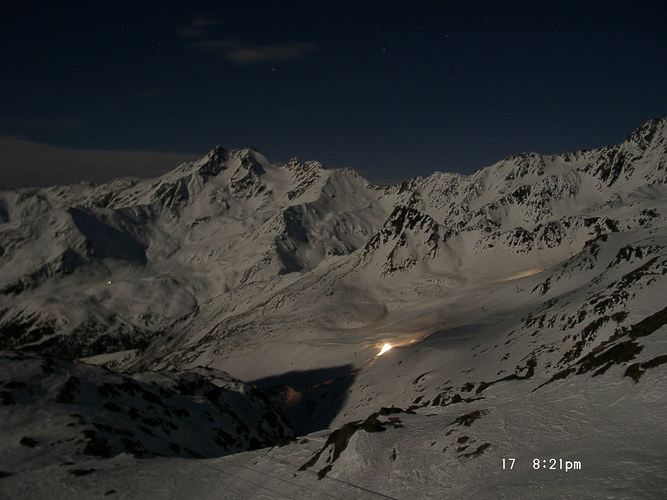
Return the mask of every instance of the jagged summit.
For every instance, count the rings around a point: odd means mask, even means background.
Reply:
[[[220,171],[224,169],[224,161],[228,158],[228,153],[223,147],[218,145],[202,159],[195,162],[198,170],[200,174],[211,176],[217,175]]]
[[[646,149],[655,141],[664,145],[667,125],[667,117],[662,118],[655,118],[650,120],[643,125],[632,132],[625,142],[628,143],[635,143],[642,149]]]

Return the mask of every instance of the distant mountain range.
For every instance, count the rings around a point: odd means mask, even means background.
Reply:
[[[665,195],[665,120],[652,120],[637,130],[621,145],[560,155],[521,154],[467,176],[438,173],[381,189],[368,183],[351,169],[327,170],[318,163],[293,160],[284,165],[274,165],[254,149],[227,151],[219,146],[199,161],[188,163],[155,180],[120,179],[98,186],[86,184],[0,191],[0,310],[1,346],[7,348],[25,348],[70,359],[128,349],[145,349],[171,338],[171,348],[204,333],[199,323],[206,316],[206,330],[215,330],[266,302],[286,294],[290,286],[312,273],[315,277],[348,267],[350,280],[376,284],[388,281],[400,287],[430,276],[446,283],[474,280],[483,275],[495,280],[525,268],[549,267],[582,250],[587,241],[604,233],[635,230],[663,221],[663,214],[652,206]]]

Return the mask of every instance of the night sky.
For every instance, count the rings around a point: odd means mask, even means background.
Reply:
[[[154,176],[174,168],[180,162],[204,154],[219,144],[227,148],[254,146],[275,163],[292,158],[315,159],[332,168],[351,166],[374,182],[386,183],[439,170],[468,173],[522,151],[555,153],[619,143],[646,120],[667,115],[667,1],[488,2],[243,1],[229,2],[35,2],[3,1],[0,14],[0,185],[33,185],[90,180],[97,182],[121,175]]]

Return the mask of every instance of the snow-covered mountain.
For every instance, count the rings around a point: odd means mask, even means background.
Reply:
[[[59,360],[57,373],[86,371],[85,394],[105,385],[139,384],[152,394],[174,391],[192,377],[206,384],[240,387],[234,377],[254,383],[285,413],[295,434],[310,436],[257,458],[256,453],[236,455],[239,468],[229,498],[269,491],[248,486],[262,473],[274,476],[279,497],[331,492],[338,497],[372,495],[367,489],[402,498],[415,488],[421,497],[536,494],[545,483],[570,494],[622,491],[621,496],[660,496],[667,485],[653,464],[664,461],[664,430],[645,431],[665,409],[664,387],[667,251],[667,118],[647,122],[620,145],[559,155],[520,154],[466,176],[440,173],[384,188],[372,185],[351,170],[327,170],[316,162],[273,164],[254,149],[226,151],[222,147],[155,180],[119,179],[97,187],[86,184],[0,191],[0,348],[37,352],[33,355],[6,354],[3,362],[18,375],[3,374],[4,386],[55,399],[56,375],[19,376],[53,356],[133,373],[122,376]],[[41,470],[58,486],[67,477],[52,461],[32,462],[20,471],[11,462],[25,451],[17,432],[83,460],[68,440],[73,429],[36,439],[33,420],[18,416],[3,441],[18,436],[0,455],[7,485],[20,494],[22,481]],[[164,450],[167,438],[140,434],[129,421],[100,408],[103,398],[96,396],[79,405],[82,420],[142,435],[139,444],[154,455],[189,456]],[[567,475],[531,469],[533,458],[583,461],[584,469]],[[174,460],[143,462],[129,456],[116,463],[122,470],[169,474]],[[276,443],[290,433],[282,425],[260,428],[252,421],[255,443]],[[224,462],[209,462],[208,472],[190,458],[185,468],[201,480],[197,494],[212,494],[205,476]],[[246,435],[239,446],[197,453],[209,457],[254,447]],[[242,398],[214,411],[246,415]],[[141,480],[132,489],[107,488],[130,495],[148,491],[150,481]],[[113,431],[104,437],[114,456],[124,451]],[[211,435],[227,417],[220,414],[200,429]],[[114,484],[111,462],[97,460],[95,466]],[[522,470],[501,469],[501,458],[516,458]],[[203,413],[202,390],[187,404]],[[66,417],[60,405],[47,403],[45,412]],[[184,451],[187,429],[172,439]],[[255,406],[249,419],[269,410]],[[395,348],[377,357],[384,343]],[[186,488],[175,479],[172,488]]]
[[[2,336],[3,347],[30,347],[38,351],[70,358],[148,346],[152,337],[169,335],[208,303],[225,304],[233,292],[270,282],[280,282],[285,275],[309,271],[332,255],[348,255],[363,245],[385,216],[386,208],[377,205],[378,191],[352,171],[326,171],[318,163],[293,160],[281,167],[270,164],[260,153],[249,149],[228,152],[218,147],[201,160],[185,165],[156,180],[121,179],[99,187],[80,185],[34,190],[3,191],[0,195],[2,268],[2,326],[8,334]],[[243,303],[235,303],[233,309],[244,308]]]

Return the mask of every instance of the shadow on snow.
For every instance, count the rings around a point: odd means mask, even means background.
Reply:
[[[358,372],[353,365],[348,364],[334,367],[302,371],[293,371],[252,381],[251,383],[261,389],[271,400],[275,404],[280,407],[291,423],[296,435],[303,435],[327,428],[342,407],[348,392]]]

